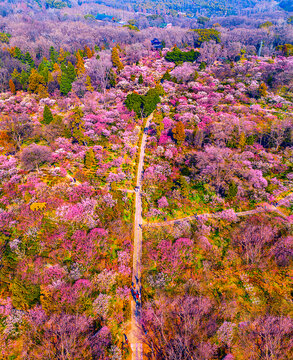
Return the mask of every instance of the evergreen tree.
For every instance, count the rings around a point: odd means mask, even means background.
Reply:
[[[144,116],[148,116],[155,110],[157,105],[160,101],[160,96],[158,95],[163,95],[164,91],[162,87],[160,86],[155,87],[157,88],[153,88],[148,91],[144,96],[138,94],[134,92],[130,94],[128,94],[125,103],[126,107],[130,110],[132,110],[136,112],[137,116],[141,116],[143,114]]]
[[[51,123],[53,120],[53,116],[51,111],[48,105],[46,104],[44,108],[43,114],[43,118],[42,123],[47,125]]]
[[[132,94],[128,94],[125,103],[126,107],[130,110],[132,110],[139,116],[141,115],[142,107],[143,107],[142,102],[142,96],[136,93],[130,93]]]
[[[29,76],[31,76],[25,71],[23,69],[19,77],[19,81],[22,86],[23,90],[25,90],[27,88],[29,80]]]
[[[163,95],[164,93],[163,88],[160,86],[156,86],[156,87],[149,90],[143,98],[142,96],[143,106],[143,111],[145,116],[149,116],[156,108],[157,105],[160,101],[160,96],[158,95]]]
[[[63,95],[67,95],[70,92],[72,88],[72,84],[66,72],[62,72],[61,77],[60,86],[60,90]]]
[[[53,46],[51,46],[49,50],[49,55],[52,62],[52,63],[56,63],[57,61],[58,54],[55,50]]]
[[[71,84],[74,80],[75,82],[76,76],[76,72],[74,67],[72,63],[70,62],[68,62],[67,69],[66,67],[64,71],[66,72],[66,73],[68,77],[68,78],[71,82]]]
[[[11,75],[12,78],[15,79],[19,79],[20,75],[21,74],[17,71],[18,70],[14,68],[14,70]]]
[[[21,48],[16,47],[14,50],[14,57],[20,60],[22,60],[24,56],[23,55],[20,49]]]
[[[26,52],[24,58],[25,63],[27,63],[32,69],[34,66],[34,62],[29,52]]]
[[[44,66],[40,72],[39,70],[40,76],[41,74],[44,78],[47,84],[49,75],[49,71],[48,67]]]

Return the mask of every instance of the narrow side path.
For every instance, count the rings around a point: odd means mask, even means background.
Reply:
[[[167,226],[175,224],[186,221],[192,221],[196,220],[201,217],[216,218],[218,218],[222,215],[219,213],[205,213],[203,214],[198,214],[192,215],[185,217],[171,220],[162,222],[152,223],[145,223],[144,222],[143,227],[160,227]],[[255,209],[236,213],[234,214],[239,217],[252,215],[255,214],[265,212],[274,212],[278,213],[281,217],[286,218],[286,215],[281,212],[277,207],[277,206],[272,205],[269,205],[265,206],[261,206]]]
[[[146,119],[145,128],[144,126],[139,158],[135,193],[135,209],[134,232],[134,240],[133,263],[133,272],[132,277],[134,298],[136,298],[136,301],[132,300],[131,305],[131,324],[132,328],[130,341],[132,350],[132,360],[143,360],[143,346],[139,334],[140,330],[141,308],[141,271],[142,249],[142,210],[141,193],[142,175],[144,163],[145,152],[147,137],[147,132],[150,122],[153,117],[153,113]]]

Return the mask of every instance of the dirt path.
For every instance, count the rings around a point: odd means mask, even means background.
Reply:
[[[141,192],[142,174],[144,163],[145,151],[147,136],[147,130],[152,119],[154,115],[150,115],[147,119],[143,131],[138,167],[135,195],[135,209],[134,232],[134,240],[133,263],[133,271],[132,280],[134,285],[134,289],[138,295],[138,301],[132,300],[131,307],[131,324],[132,328],[130,341],[132,350],[132,360],[143,360],[143,352],[142,343],[140,339],[139,332],[140,331],[139,327],[141,316],[141,271],[142,249],[142,213]]]

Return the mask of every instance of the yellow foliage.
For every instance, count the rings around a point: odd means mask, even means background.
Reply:
[[[15,79],[16,78],[17,80],[20,76],[20,74],[15,68],[11,75],[13,79],[14,78]]]
[[[84,60],[80,52],[81,51],[78,51],[76,56],[77,58],[76,69],[77,67],[77,74],[79,75],[84,73],[85,72],[84,61]]]
[[[124,66],[120,59],[119,55],[119,51],[118,51],[117,47],[113,47],[112,52],[111,58],[113,65],[113,66],[117,67],[118,71],[120,71],[124,69]]]
[[[45,88],[46,82],[43,76],[38,73],[36,69],[32,69],[31,76],[30,74],[28,88],[29,92],[33,92],[36,93],[42,97],[45,95],[44,97],[46,97],[47,96]]]
[[[239,147],[243,150],[245,146],[246,142],[246,138],[244,133],[242,132],[241,132],[239,140]]]
[[[14,148],[13,142],[11,138],[7,133],[6,131],[2,130],[0,132],[0,146],[5,148],[6,151],[12,151]]]
[[[11,47],[10,50],[8,47],[8,52],[9,52],[11,56],[15,56],[15,47]]]
[[[49,96],[47,89],[44,85],[40,84],[39,86],[38,84],[37,91],[36,90],[37,94],[41,97],[39,98],[45,98]]]
[[[93,52],[86,44],[85,49],[85,54],[87,58],[91,58],[94,54],[94,50]]]
[[[62,76],[61,70],[58,64],[56,62],[53,66],[53,73],[54,71],[57,75],[57,80],[60,85],[61,79],[61,74]],[[48,80],[49,82],[49,77]]]
[[[41,290],[40,301],[42,308],[45,312],[47,314],[49,314],[53,312],[58,312],[58,305],[53,299],[52,291],[44,286],[45,285],[41,285]],[[59,309],[59,312],[61,312],[61,309]]]
[[[94,89],[91,83],[91,79],[89,75],[86,77],[86,83],[85,81],[86,87],[87,90],[92,92],[93,90],[94,92]]]
[[[30,205],[30,209],[33,211],[44,210],[46,207],[46,203],[33,203]]]
[[[49,72],[48,75],[48,83],[54,81],[54,79],[51,72]]]
[[[66,54],[63,48],[60,48],[58,60],[60,63],[64,61],[66,57]]]
[[[259,87],[259,94],[263,97],[265,97],[267,94],[267,90],[268,88],[265,83],[262,82]]]

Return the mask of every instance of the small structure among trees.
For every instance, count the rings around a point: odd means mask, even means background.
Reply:
[[[159,50],[162,49],[163,45],[161,41],[159,39],[155,38],[152,40],[151,41],[152,46],[155,50]]]

